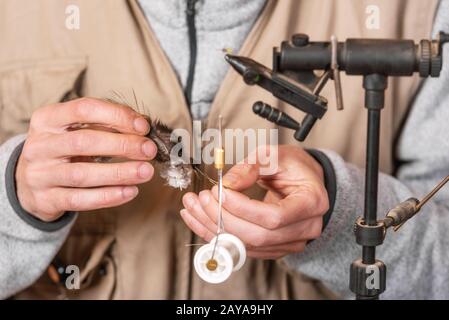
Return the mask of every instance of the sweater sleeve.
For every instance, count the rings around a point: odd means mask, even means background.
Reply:
[[[17,159],[20,154],[21,145],[26,136],[20,135],[9,140],[0,146],[0,267],[0,299],[7,298],[32,284],[42,275],[58,251],[69,232],[74,220],[74,214],[66,214],[64,218],[54,223],[45,223],[33,217],[22,209],[16,195],[15,190],[14,172]]]
[[[378,216],[382,217],[394,206],[410,197],[420,198],[428,192],[442,179],[449,174],[449,131],[447,127],[449,116],[449,47],[445,45],[443,70],[440,78],[426,80],[415,100],[398,144],[398,158],[402,164],[394,177],[383,174],[379,176]],[[378,247],[376,256],[387,265],[387,289],[381,296],[385,299],[449,299],[449,290],[447,286],[449,282],[449,238],[446,233],[449,228],[449,187],[445,186],[439,194],[397,232],[389,230],[383,245]],[[347,163],[338,155],[330,151],[322,150],[331,161],[335,172],[337,188],[335,206],[329,222],[321,237],[309,244],[303,253],[291,255],[285,258],[289,266],[323,282],[344,298],[350,298],[354,296],[349,290],[349,266],[354,259],[361,257],[361,247],[356,244],[353,229],[356,218],[363,215],[364,191],[364,170]],[[449,1],[443,0],[440,5],[434,27],[434,31],[449,31]]]

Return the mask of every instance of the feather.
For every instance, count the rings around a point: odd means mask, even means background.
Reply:
[[[132,107],[121,94],[117,92],[113,92],[116,98],[105,99],[110,102],[127,106],[139,112],[146,119],[150,126],[150,130],[146,137],[152,140],[156,145],[157,149],[157,153],[154,160],[160,165],[158,167],[160,176],[166,181],[167,185],[181,190],[189,187],[192,181],[192,173],[194,172],[197,176],[201,176],[211,183],[216,185],[216,181],[211,178],[189,159],[190,160],[187,164],[181,157],[174,157],[173,160],[171,155],[173,147],[178,144],[178,139],[172,135],[173,130],[159,120],[152,119],[150,116],[142,114],[142,110],[138,104],[136,96],[134,92],[134,98],[136,106]]]

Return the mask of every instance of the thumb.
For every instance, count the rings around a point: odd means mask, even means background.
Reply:
[[[237,191],[242,191],[249,188],[257,182],[259,178],[259,165],[257,164],[240,163],[232,167],[223,177],[223,185],[228,188]]]

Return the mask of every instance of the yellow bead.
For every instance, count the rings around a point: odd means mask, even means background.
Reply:
[[[214,153],[214,165],[217,170],[223,169],[224,168],[225,160],[224,149],[220,148],[215,148]]]

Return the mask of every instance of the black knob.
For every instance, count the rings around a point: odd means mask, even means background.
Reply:
[[[298,47],[305,46],[309,44],[309,36],[305,34],[296,34],[292,36],[292,42],[294,46]]]
[[[247,69],[243,74],[243,79],[246,84],[250,85],[254,85],[260,80],[260,76],[259,73],[252,69]]]
[[[430,74],[431,77],[439,77],[443,66],[443,62],[442,57],[441,55],[437,55],[433,57],[432,57],[431,61]]]
[[[253,112],[261,117],[281,126],[289,128],[294,130],[298,130],[300,126],[298,122],[289,116],[278,109],[274,108],[267,104],[260,101],[253,104]]]
[[[376,299],[378,295],[385,291],[386,287],[386,272],[387,272],[385,264],[381,261],[377,260],[372,264],[366,264],[360,259],[354,261],[351,265],[350,270],[350,290],[355,293],[361,298],[368,299]],[[375,281],[377,277],[377,281]]]
[[[419,73],[421,77],[428,77],[430,73],[431,63],[431,44],[429,40],[421,40],[420,44],[419,65]]]

